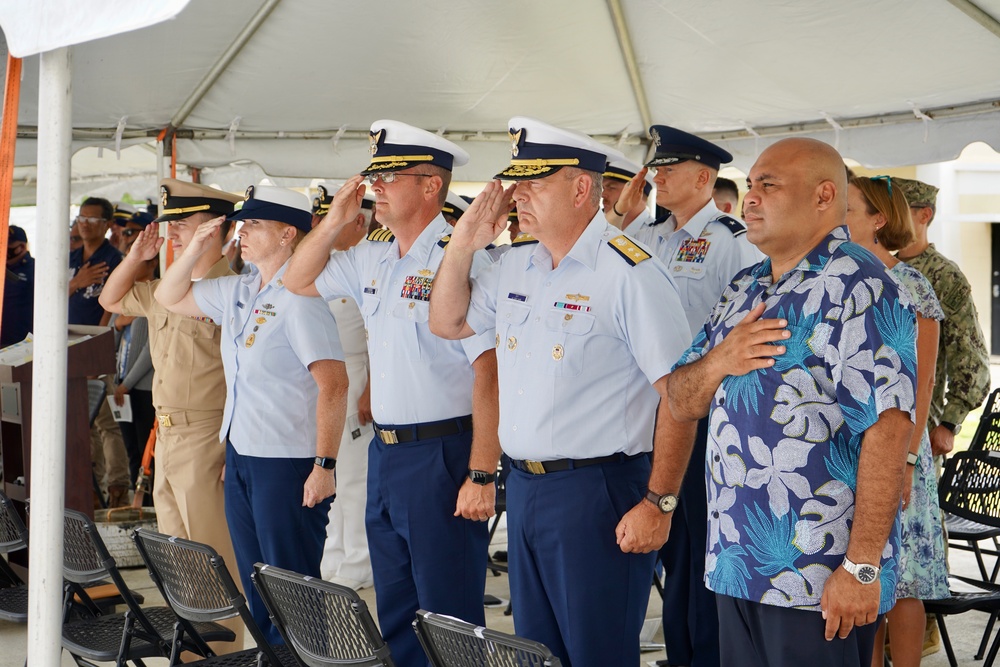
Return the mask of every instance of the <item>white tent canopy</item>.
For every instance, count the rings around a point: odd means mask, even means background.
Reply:
[[[975,139],[1000,149],[1000,0],[807,0],[749,0],[745,2],[670,0],[514,0],[493,3],[428,0],[330,3],[324,0],[192,0],[174,20],[74,46],[73,103],[74,148],[149,142],[165,127],[176,128],[178,161],[199,168],[252,160],[273,176],[339,178],[355,173],[366,163],[368,126],[378,118],[393,118],[446,134],[473,154],[468,166],[456,170],[458,180],[484,180],[496,173],[508,157],[507,119],[520,113],[596,135],[641,159],[648,144],[647,123],[668,123],[721,142],[736,155],[735,165],[745,170],[768,141],[791,134],[806,134],[837,144],[843,154],[864,164],[887,166],[949,160]],[[17,165],[32,164],[37,113],[38,57],[25,60]]]

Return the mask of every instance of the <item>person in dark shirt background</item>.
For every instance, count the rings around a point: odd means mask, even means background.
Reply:
[[[33,308],[35,261],[29,252],[26,233],[20,226],[10,226],[7,249],[6,268],[6,278],[3,291],[2,322],[0,322],[0,347],[7,347],[23,340],[32,329],[33,323]]]

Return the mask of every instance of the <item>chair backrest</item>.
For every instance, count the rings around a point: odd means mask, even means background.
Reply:
[[[543,644],[474,625],[460,620],[419,610],[413,627],[432,667],[561,667],[561,662]]]
[[[273,622],[285,640],[303,662],[310,667],[328,667],[338,665],[350,665],[360,667],[392,667],[394,663],[391,658],[389,649],[369,612],[366,604],[353,589],[264,564],[257,563],[253,577],[254,584],[268,609]]]
[[[0,554],[5,554],[27,548],[27,531],[13,504],[7,496],[0,492]]]
[[[64,509],[64,534],[63,577],[70,583],[67,587],[64,613],[68,613],[71,606],[75,606],[74,598],[79,598],[84,607],[95,613],[97,608],[82,584],[110,578],[117,589],[118,594],[140,626],[148,642],[158,644],[162,649],[167,650],[166,641],[154,627],[123,579],[114,559],[110,554],[94,523],[87,515],[75,510]]]
[[[187,633],[195,634],[189,623],[223,620],[239,616],[254,639],[267,662],[273,665],[282,665],[250,614],[246,600],[232,578],[222,557],[210,546],[140,528],[133,532],[133,538],[152,579],[175,614],[187,623]]]
[[[980,450],[976,451],[959,452],[946,461],[945,469],[939,484],[939,497],[941,509],[960,517],[990,526],[1000,527],[1000,451]]]
[[[1000,451],[1000,389],[995,389],[990,394],[983,407],[983,411],[969,447],[969,451],[984,450]]]
[[[64,541],[63,574],[66,579],[74,583],[85,584],[105,579],[111,576],[111,569],[116,569],[115,562],[97,531],[96,527],[89,517],[78,511],[66,509],[64,513]]]

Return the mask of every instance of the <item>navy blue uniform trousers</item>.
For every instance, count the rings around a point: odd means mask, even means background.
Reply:
[[[719,622],[714,593],[705,587],[704,581],[707,540],[707,496],[705,476],[705,461],[708,433],[708,418],[699,421],[693,450],[683,482],[668,541],[660,551],[660,558],[664,566],[663,627],[668,664],[696,667],[719,667]]]
[[[487,524],[454,516],[459,489],[467,477],[472,433],[467,431],[452,436],[388,445],[382,442],[377,432],[369,448],[366,529],[373,572],[380,629],[398,667],[411,667],[428,663],[412,627],[418,609],[449,615],[480,625],[485,625],[484,602],[488,540]]]
[[[639,637],[647,606],[656,554],[624,554],[617,544],[615,530],[622,516],[640,502],[646,491],[650,470],[650,457],[642,456],[630,460],[535,476],[513,468],[507,480],[508,554],[510,583],[515,631],[520,636],[544,643],[568,667],[603,667],[639,664]]]
[[[314,466],[314,458],[270,458],[241,456],[228,441],[226,448],[225,511],[236,559],[236,566],[253,619],[271,643],[283,643],[280,633],[272,625],[265,605],[252,584],[253,564],[260,562],[319,578],[329,510],[333,499],[329,498],[311,508],[302,506],[303,487]]]
[[[876,631],[883,617],[879,616],[876,622],[853,629],[846,639],[835,638],[828,642],[825,638],[825,621],[819,611],[779,607],[726,596],[717,595],[718,613],[722,630],[720,635],[721,659],[727,667],[861,667],[870,667]]]

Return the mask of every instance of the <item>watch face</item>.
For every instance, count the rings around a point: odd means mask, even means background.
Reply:
[[[856,578],[862,583],[867,584],[872,583],[875,581],[877,574],[875,568],[869,565],[862,565],[857,569]]]
[[[676,508],[678,500],[676,496],[671,494],[666,494],[659,498],[658,506],[661,512],[666,513],[672,512]]]

